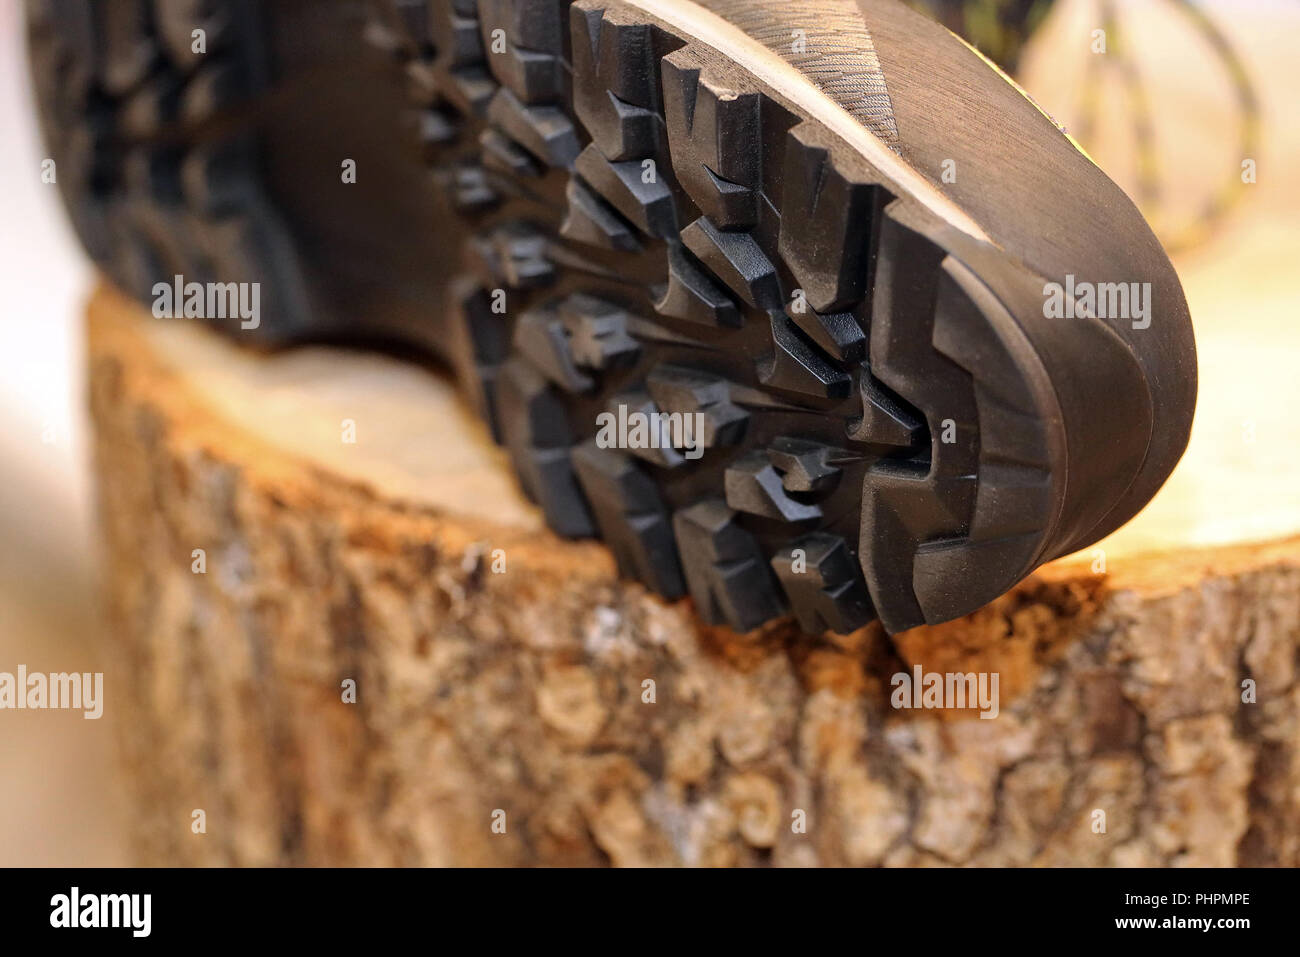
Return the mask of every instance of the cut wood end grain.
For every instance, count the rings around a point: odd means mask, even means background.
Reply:
[[[192,323],[153,320],[106,287],[89,306],[89,355],[108,598],[118,646],[117,696],[132,710],[124,749],[137,786],[139,857],[152,863],[1165,864],[1300,863],[1300,654],[1300,537],[1199,547],[1171,539],[1163,549],[1107,543],[1106,574],[1094,574],[1092,551],[1051,564],[992,605],[958,621],[889,638],[875,625],[846,636],[804,636],[786,621],[743,635],[697,623],[686,600],[670,605],[621,580],[600,544],[562,541],[545,530],[494,446],[439,376],[391,359],[320,349],[270,356],[241,351]],[[997,713],[891,707],[899,677],[920,672],[997,674]],[[209,808],[210,834],[197,841],[187,827],[192,807]],[[357,681],[356,704],[340,699],[346,679]],[[354,421],[357,442],[342,441],[343,419]],[[195,548],[207,556],[204,574],[191,569]],[[494,812],[505,811],[507,833],[493,831]],[[505,558],[504,574],[491,570],[496,548]]]

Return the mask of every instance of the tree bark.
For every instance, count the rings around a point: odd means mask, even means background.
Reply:
[[[1300,865],[1300,538],[1108,556],[1104,574],[1091,554],[1054,563],[976,615],[889,638],[875,625],[846,636],[807,636],[785,621],[745,635],[699,624],[688,601],[669,604],[620,579],[600,544],[557,540],[515,491],[506,468],[437,377],[387,359],[326,352],[252,357],[189,322],[152,320],[109,289],[99,290],[89,312],[90,384],[114,665],[106,675],[106,706],[121,709],[138,861],[149,864],[1086,865]],[[894,675],[921,673],[997,673],[999,712],[893,708]]]

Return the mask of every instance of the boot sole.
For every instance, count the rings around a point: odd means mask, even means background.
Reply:
[[[795,67],[743,31],[688,0],[557,3],[552,0],[459,0],[439,5],[379,2],[357,30],[400,77],[411,124],[404,144],[426,173],[419,197],[457,226],[438,237],[402,234],[438,275],[438,297],[403,319],[406,338],[427,344],[445,358],[511,458],[523,487],[559,535],[602,538],[624,574],[671,600],[690,594],[702,619],[744,631],[791,613],[806,632],[848,632],[878,617],[889,632],[956,618],[999,596],[1060,548],[1067,475],[1066,430],[1053,379],[1016,318],[1042,306],[1043,281],[992,244],[966,215]],[[102,19],[85,31],[96,72],[69,106],[66,43],[34,21],[33,47],[51,139],[89,137],[89,159],[63,187],[90,251],[129,289],[179,273],[265,281],[279,299],[266,309],[269,338],[302,339],[330,307],[311,275],[315,268],[244,125],[211,122],[230,105],[212,92],[213,61],[240,63],[275,83],[275,40],[257,36],[255,14],[232,15],[212,62],[179,62],[159,26],[183,4],[157,3],[138,29],[179,89],[177,115],[207,123],[204,136],[158,139],[165,122],[144,133],[162,174],[101,169],[149,78],[110,42]],[[1114,466],[1097,494],[1116,500],[1138,472],[1146,446],[1141,422],[1106,452]],[[235,0],[206,6],[234,12]]]

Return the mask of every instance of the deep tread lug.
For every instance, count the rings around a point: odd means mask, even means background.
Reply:
[[[507,175],[532,178],[541,174],[541,168],[537,162],[526,150],[497,130],[490,129],[485,131],[480,138],[485,164]]]
[[[830,631],[842,634],[851,632],[870,622],[875,616],[856,561],[841,538],[823,533],[812,533],[793,542],[773,557],[771,564],[779,579],[802,629],[812,635]],[[796,552],[802,552],[800,563],[796,564]],[[803,571],[794,570],[801,565],[805,567]]]
[[[691,369],[660,364],[647,379],[647,389],[660,410],[672,413],[701,413],[704,417],[703,445],[706,449],[732,445],[740,441],[746,429],[748,413],[730,401],[728,384],[725,380]]]
[[[757,224],[761,145],[760,94],[733,90],[709,76],[699,55],[687,48],[670,54],[662,61],[665,116],[676,178],[707,217],[724,230],[750,228]]]
[[[778,248],[814,310],[823,313],[845,310],[864,296],[868,274],[866,262],[878,187],[848,180],[836,169],[825,148],[816,145],[813,124],[805,123],[788,131],[782,189],[782,216]]]
[[[525,493],[541,507],[548,523],[558,534],[568,537],[591,536],[596,530],[575,477],[570,459],[571,435],[563,405],[549,389],[541,375],[521,360],[513,358],[504,363],[497,385],[497,407],[504,434],[504,443],[510,453]]]
[[[781,296],[775,269],[752,236],[743,232],[722,232],[706,219],[702,218],[692,223],[682,231],[682,241],[709,270],[750,305],[763,310],[780,308]]]
[[[671,435],[660,434],[657,441],[632,447],[629,452],[644,461],[660,468],[670,470],[679,468],[686,463],[685,456],[670,444]],[[637,391],[615,395],[611,399],[606,410],[618,419],[621,411],[625,411],[630,418],[633,414],[645,417],[646,421],[655,421],[651,417],[664,410],[659,407],[649,394],[643,391]]]
[[[856,318],[850,312],[821,314],[809,309],[787,309],[787,314],[804,333],[820,348],[839,362],[848,363],[859,363],[865,358],[867,349],[867,338]]]
[[[833,366],[821,356],[813,344],[799,330],[784,313],[775,310],[770,313],[773,349],[773,356],[764,362],[759,372],[760,381],[771,388],[805,395],[818,399],[839,399],[848,395],[851,388],[851,377]]]
[[[768,460],[781,475],[783,487],[789,492],[820,493],[828,491],[838,480],[841,471],[839,465],[850,456],[841,450],[817,442],[795,437],[779,437],[767,449]]]
[[[487,111],[488,119],[545,165],[563,168],[569,168],[581,150],[573,123],[562,110],[552,106],[526,106],[509,89],[500,89],[492,99]]]
[[[674,530],[679,543],[686,581],[698,615],[710,624],[726,624],[738,631],[750,631],[784,611],[771,577],[771,572],[754,538],[737,523],[735,513],[719,500],[707,500],[676,512],[673,518]]]
[[[568,336],[574,361],[581,367],[603,371],[630,365],[640,352],[640,345],[628,332],[627,313],[621,307],[588,295],[577,294],[567,297],[560,305],[559,313]]]
[[[708,275],[687,250],[673,246],[669,251],[669,282],[663,295],[655,305],[656,311],[665,316],[715,327],[740,327],[743,323],[743,317],[730,297]]]
[[[545,236],[525,224],[508,224],[498,228],[491,233],[475,240],[475,248],[494,285],[520,289],[540,288],[551,284],[555,277],[554,265],[549,258],[549,243]]]
[[[912,446],[922,431],[922,424],[905,408],[900,400],[890,394],[872,375],[869,367],[864,366],[860,372],[859,385],[861,394],[863,415],[849,426],[848,436],[851,440],[870,444],[893,446],[906,448]]]
[[[608,10],[584,0],[571,8],[572,45],[575,77],[581,78],[574,84],[574,111],[590,133],[595,146],[608,160],[619,161],[655,155],[660,142],[662,122],[658,114],[658,68],[653,56],[652,28],[649,24],[630,21],[618,10]]]
[[[661,501],[655,483],[624,455],[597,447],[593,441],[578,447],[573,456],[574,465],[603,537],[613,552],[621,572],[669,599],[682,597],[685,588],[669,515]]]
[[[599,197],[575,178],[570,180],[566,188],[567,209],[566,216],[560,228],[560,234],[568,239],[611,250],[636,251],[641,248],[641,243],[627,223]]]
[[[586,392],[594,386],[593,380],[578,370],[572,355],[567,331],[559,315],[552,309],[528,311],[516,322],[513,343],[515,349],[524,356],[552,383],[569,392]]]
[[[675,208],[671,192],[666,183],[657,178],[647,183],[642,175],[643,167],[639,161],[612,163],[604,157],[594,145],[589,145],[579,156],[575,164],[575,171],[597,191],[623,216],[647,235],[667,239],[676,238],[678,231]]]
[[[781,477],[763,452],[753,451],[741,457],[728,468],[725,474],[726,505],[737,511],[790,523],[813,520],[822,517],[819,506],[802,503],[790,497],[784,489]]]

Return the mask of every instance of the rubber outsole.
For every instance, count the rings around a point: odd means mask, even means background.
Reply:
[[[915,177],[842,135],[843,112],[829,100],[813,105],[724,51],[746,37],[687,30],[671,8],[598,0],[458,0],[437,3],[375,2],[363,35],[390,58],[412,116],[408,149],[424,163],[435,202],[459,223],[453,259],[436,258],[438,297],[411,335],[448,360],[555,532],[606,541],[623,573],[671,600],[689,594],[703,619],[744,631],[791,613],[806,632],[850,631],[878,617],[889,632],[955,618],[997,597],[1062,545],[1066,434],[1051,377],[1013,316],[1040,296],[1044,281],[976,235]],[[312,326],[305,272],[256,156],[238,127],[178,156],[164,138],[141,159],[115,145],[135,128],[134,103],[152,98],[157,121],[214,115],[239,97],[213,93],[212,64],[180,53],[180,3],[130,4],[146,12],[133,26],[92,19],[82,36],[50,30],[50,11],[33,16],[33,53],[48,130],[75,163],[61,181],[87,248],[133,292],[173,275],[262,280],[281,300],[267,309],[272,333],[293,340]],[[700,423],[700,457],[687,447],[612,447],[598,440],[602,414],[660,413]],[[214,55],[249,65],[264,57],[252,13],[215,32]],[[193,6],[234,12],[234,0]]]
[[[28,4],[29,49],[47,145],[57,161],[58,178],[74,227],[91,256],[126,290],[148,301],[154,284],[179,274],[202,283],[232,279],[259,283],[269,299],[262,304],[278,321],[266,334],[289,341],[310,321],[306,285],[292,237],[265,189],[258,163],[259,142],[246,126],[230,121],[230,114],[246,109],[269,84],[258,5],[244,0],[173,0],[91,3],[80,0],[36,0]]]

